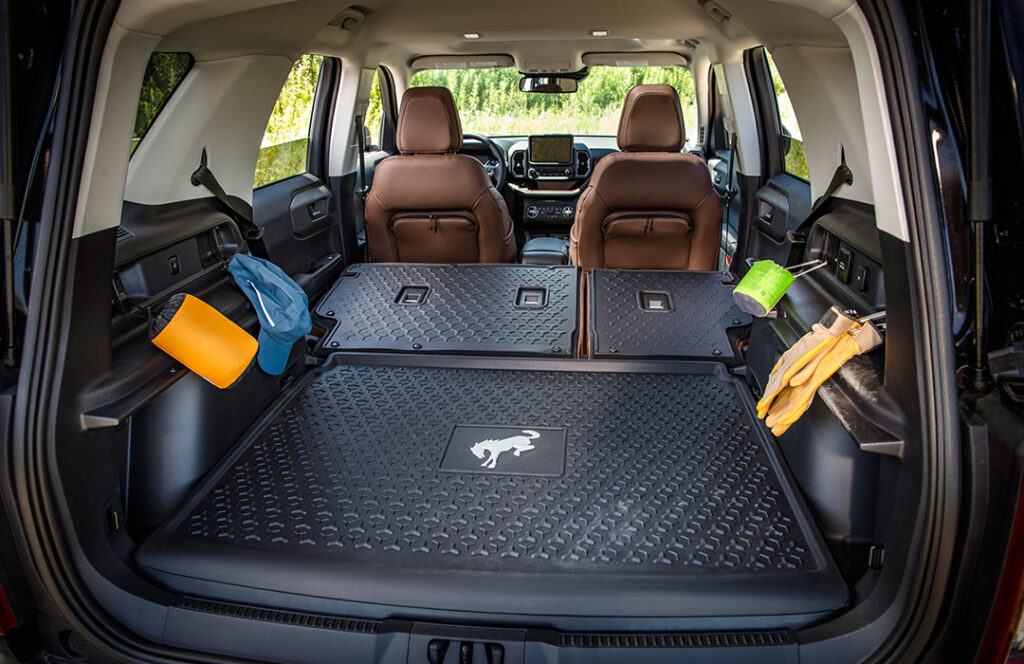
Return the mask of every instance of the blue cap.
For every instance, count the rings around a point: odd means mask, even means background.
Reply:
[[[312,325],[307,296],[301,287],[277,266],[267,260],[237,253],[229,263],[228,269],[241,289],[252,303],[260,322],[261,328],[258,339],[259,345],[257,358],[260,367],[269,375],[279,375],[284,371],[294,343],[310,332]]]

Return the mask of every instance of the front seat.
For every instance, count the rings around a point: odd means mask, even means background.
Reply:
[[[626,96],[617,134],[619,152],[605,156],[598,161],[589,185],[581,195],[571,233],[571,254],[573,262],[585,270],[600,268],[623,269],[665,269],[716,270],[721,237],[722,213],[720,200],[711,182],[708,166],[697,156],[681,152],[686,137],[677,92],[669,85],[637,85]]]
[[[365,203],[366,234],[373,260],[379,262],[464,263],[491,263],[512,262],[516,252],[513,225],[504,200],[493,186],[481,163],[470,156],[457,154],[463,139],[460,121],[450,91],[440,86],[408,89],[404,95],[398,120],[396,142],[400,154],[385,159],[376,166],[371,189]]]

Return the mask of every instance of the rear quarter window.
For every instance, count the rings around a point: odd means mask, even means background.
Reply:
[[[151,56],[145,72],[140,93],[131,150],[132,154],[144,138],[149,129],[177,88],[187,75],[194,63],[192,54],[180,52],[154,52]]]
[[[776,98],[779,118],[779,132],[781,144],[780,148],[784,158],[786,172],[808,181],[810,177],[802,136],[793,105],[786,87],[770,54],[765,50]]]
[[[258,155],[253,187],[257,188],[307,171],[307,159],[313,106],[321,68],[323,60],[322,56],[307,54],[297,60],[283,86],[267,125]]]

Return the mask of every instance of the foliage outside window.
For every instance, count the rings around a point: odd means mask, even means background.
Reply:
[[[780,130],[782,144],[781,148],[785,163],[785,170],[789,173],[806,180],[810,179],[809,171],[801,133],[793,106],[788,93],[775,65],[773,58],[765,50],[776,96],[779,114]]]
[[[368,151],[372,146],[381,146],[381,132],[383,117],[383,110],[380,86],[380,71],[374,73],[373,84],[371,90],[367,109],[364,116],[364,124],[371,139],[365,144]]]
[[[301,56],[293,67],[282,89],[269,120],[258,155],[253,187],[255,188],[306,172],[311,118],[316,89],[323,58],[318,55],[306,55]]]
[[[410,87],[443,86],[452,91],[464,131],[496,135],[516,135],[558,133],[569,133],[579,135],[616,135],[625,95],[632,86],[640,84],[670,84],[678,91],[686,126],[692,130],[697,124],[695,84],[691,72],[683,67],[590,67],[589,73],[579,84],[578,92],[559,94],[524,93],[519,90],[520,73],[513,68],[428,70],[417,72],[412,78]]]
[[[165,105],[193,65],[194,59],[190,54],[175,52],[154,52],[151,56],[146,68],[140,93],[134,129],[131,152],[134,152]]]

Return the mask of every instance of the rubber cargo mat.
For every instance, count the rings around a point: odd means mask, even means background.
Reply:
[[[562,615],[645,616],[818,615],[844,606],[847,590],[767,439],[751,424],[751,405],[722,367],[711,363],[675,369],[663,362],[661,373],[637,373],[639,363],[531,361],[534,369],[481,368],[488,360],[466,359],[473,368],[445,368],[442,358],[409,358],[417,366],[383,366],[380,358],[335,358],[308,380],[294,398],[271,414],[262,429],[237,447],[196,490],[177,516],[151,536],[136,556],[143,569],[173,590],[227,599],[240,587],[310,596],[445,610]]]
[[[318,349],[322,355],[335,351],[367,351],[572,356],[578,317],[578,271],[576,267],[478,264],[444,265],[370,263],[350,266],[316,308],[318,316],[335,322]]]
[[[589,273],[589,308],[592,357],[640,357],[645,358],[668,357],[702,359],[731,360],[735,355],[726,330],[751,324],[753,318],[735,305],[731,294],[734,284],[726,283],[727,275],[719,272],[679,271],[594,270]]]

